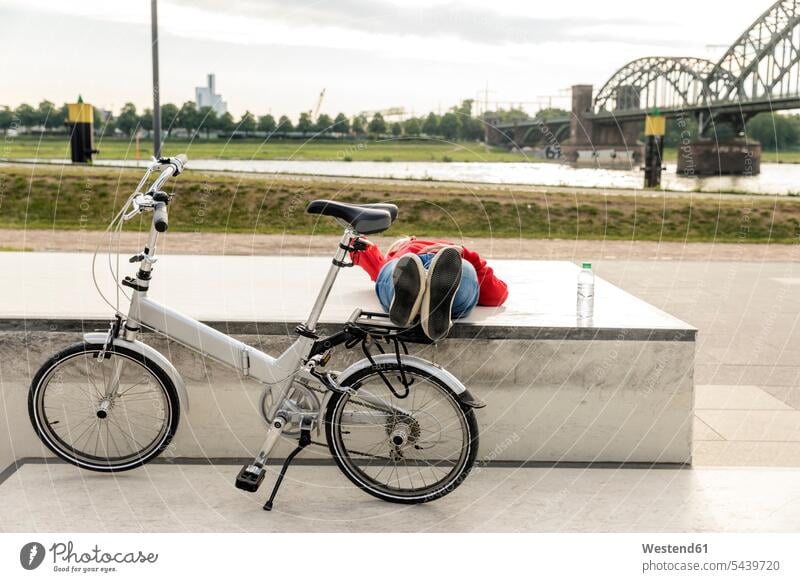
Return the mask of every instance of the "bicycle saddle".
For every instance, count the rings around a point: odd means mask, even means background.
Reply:
[[[360,234],[374,234],[384,231],[389,228],[396,217],[398,212],[396,205],[384,203],[367,204],[361,205],[324,200],[313,200],[307,207],[306,212],[310,214],[316,214],[334,217],[347,224]]]

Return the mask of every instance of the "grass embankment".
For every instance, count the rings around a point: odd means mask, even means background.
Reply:
[[[513,162],[527,160],[524,154],[510,152],[505,148],[493,147],[474,142],[444,143],[437,141],[416,140],[356,141],[326,141],[316,140],[305,143],[301,140],[287,140],[239,139],[228,142],[220,139],[206,140],[201,138],[193,142],[183,139],[166,139],[162,149],[165,154],[187,153],[190,159],[222,159],[356,161],[426,161],[430,162],[467,161]],[[0,147],[0,158],[18,159],[23,158],[56,159],[70,159],[69,141],[65,135],[40,139],[28,136],[13,137],[8,137]],[[106,138],[96,142],[95,147],[101,151],[94,159],[103,160],[135,159],[135,142],[126,139]],[[140,142],[140,159],[149,159],[152,155],[152,144],[148,139]]]
[[[383,181],[349,183],[345,180],[306,180],[245,175],[223,175],[189,171],[169,183],[177,195],[170,209],[170,229],[190,232],[337,233],[341,230],[333,220],[306,215],[304,210],[308,200],[324,198],[350,202],[394,201],[400,206],[401,218],[387,234],[410,234],[452,237],[507,237],[577,239],[654,240],[701,242],[796,242],[800,228],[800,200],[750,197],[731,197],[723,199],[620,195],[549,193],[532,188],[482,186],[474,188],[446,186],[428,182],[413,185]],[[140,171],[96,168],[0,166],[0,228],[102,230],[138,182]],[[127,228],[144,230],[149,224],[134,220]]]

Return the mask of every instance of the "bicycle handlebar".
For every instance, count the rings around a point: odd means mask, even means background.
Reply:
[[[162,233],[168,230],[168,213],[167,206],[169,198],[166,197],[159,200],[157,196],[168,179],[173,176],[176,176],[183,172],[188,162],[188,158],[184,153],[171,158],[160,158],[148,166],[147,174],[142,180],[143,183],[152,171],[163,168],[159,176],[151,185],[147,191],[147,195],[151,196],[156,199],[152,206],[153,210],[153,224],[156,231]]]
[[[168,227],[168,221],[167,202],[155,202],[153,209],[153,223],[156,231],[162,233],[167,231]]]
[[[187,155],[181,154],[172,158],[162,158],[153,163],[152,169],[166,166],[157,179],[156,179],[148,190],[149,193],[160,191],[164,184],[170,177],[179,175],[184,169],[188,162]]]

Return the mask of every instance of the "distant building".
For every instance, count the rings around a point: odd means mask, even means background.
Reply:
[[[196,103],[198,110],[207,106],[212,108],[218,115],[222,115],[227,112],[227,102],[222,100],[221,95],[216,94],[215,79],[215,74],[208,74],[207,79],[207,86],[203,87],[196,87],[195,91],[196,97]]]

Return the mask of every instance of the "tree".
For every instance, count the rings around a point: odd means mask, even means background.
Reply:
[[[22,127],[31,128],[37,124],[38,120],[38,112],[31,106],[29,104],[23,103],[16,108],[14,112],[19,121],[19,123]]]
[[[235,128],[235,122],[232,115],[228,111],[222,115],[218,118],[217,126],[218,130],[227,135],[231,134]]]
[[[461,128],[461,124],[458,116],[454,112],[449,112],[443,115],[439,123],[439,132],[445,139],[452,140],[458,137]]]
[[[350,123],[348,117],[343,113],[339,113],[336,117],[334,121],[334,126],[333,131],[344,134],[348,134],[350,130]]]
[[[9,130],[14,122],[14,115],[8,106],[0,107],[0,130],[2,130],[4,134]]]
[[[421,133],[421,124],[419,119],[412,117],[404,122],[404,129],[406,135],[417,136]]]
[[[798,135],[797,118],[779,114],[763,113],[752,118],[747,124],[747,136],[758,141],[766,148],[775,149],[785,149],[794,146],[798,141]]]
[[[167,138],[171,137],[171,133],[174,128],[177,127],[179,114],[180,110],[174,103],[166,103],[160,107],[161,111],[161,128],[167,132]]]
[[[484,120],[488,120],[491,122],[508,122],[521,121],[529,119],[529,115],[525,111],[518,109],[512,108],[508,110],[500,109],[496,111],[491,111],[485,112],[482,116]]]
[[[116,120],[116,127],[128,136],[132,136],[139,126],[139,118],[137,114],[135,104],[128,102],[123,107],[119,115]]]
[[[479,140],[483,139],[485,132],[484,126],[480,119],[473,117],[460,117],[461,122],[460,137],[466,140]]]
[[[368,129],[369,133],[376,137],[386,132],[386,123],[381,113],[377,112],[369,123]]]
[[[141,128],[147,131],[153,131],[153,113],[151,108],[145,108],[139,118],[139,121]]]
[[[54,103],[48,100],[42,100],[37,109],[37,117],[38,115],[37,125],[45,127],[55,127],[53,116],[56,111]]]
[[[50,126],[53,128],[57,128],[65,126],[68,116],[68,107],[66,103],[65,103],[59,108],[54,109],[50,116]]]
[[[269,114],[259,117],[258,124],[258,130],[264,132],[268,134],[275,132],[277,125],[273,116]]]
[[[402,135],[402,125],[398,122],[396,122],[391,125],[391,132],[394,137],[398,137]]]
[[[474,103],[474,99],[466,99],[462,101],[461,105],[453,107],[452,111],[462,116],[468,117],[472,117],[472,108]]]
[[[570,112],[563,109],[549,107],[541,109],[535,114],[534,118],[544,121],[548,121],[555,118],[568,118],[571,116]]]
[[[301,113],[299,120],[296,127],[297,131],[305,134],[311,131],[313,126],[309,113]]]
[[[359,115],[354,117],[352,125],[352,130],[354,134],[358,136],[362,136],[366,134],[366,127],[367,123],[366,119],[363,115]]]
[[[178,116],[177,125],[186,131],[190,138],[194,137],[194,135],[200,123],[200,118],[194,101],[186,101],[181,108]]]
[[[210,106],[202,106],[198,112],[200,123],[199,129],[205,130],[206,135],[206,139],[210,139],[210,132],[217,129],[219,120],[216,111]]]
[[[320,114],[316,122],[314,127],[315,131],[319,132],[323,134],[333,131],[333,120],[326,114]]]
[[[257,124],[256,120],[252,113],[246,111],[243,115],[239,123],[239,129],[244,132],[245,136],[248,137],[252,132],[256,130]]]
[[[278,131],[286,133],[287,132],[292,132],[294,128],[292,122],[287,116],[284,115],[279,118],[278,127]]]
[[[429,136],[434,136],[439,134],[439,122],[438,118],[434,112],[429,113],[422,126],[422,132]]]
[[[696,118],[690,115],[685,115],[666,120],[666,132],[664,138],[664,143],[665,147],[679,147],[688,145],[689,141],[696,139],[698,132],[698,126]],[[685,152],[677,154],[686,156],[691,154],[683,148]]]

